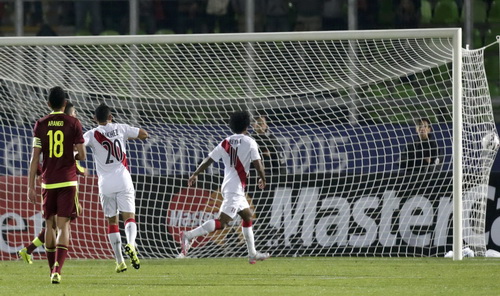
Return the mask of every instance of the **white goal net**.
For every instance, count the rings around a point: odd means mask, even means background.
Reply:
[[[0,223],[0,260],[14,259],[18,250],[35,237],[42,226],[41,207],[29,204],[26,199],[27,174],[34,121],[50,112],[45,102],[49,88],[62,85],[75,106],[85,131],[93,127],[93,111],[103,101],[112,108],[115,121],[145,128],[151,137],[146,142],[130,141],[128,145],[130,168],[136,188],[139,254],[143,258],[175,258],[180,251],[179,232],[191,229],[216,216],[221,202],[222,163],[216,163],[201,176],[196,187],[187,188],[187,178],[214,147],[231,132],[227,124],[230,112],[248,109],[255,119],[265,118],[268,128],[262,136],[254,126],[249,131],[260,143],[269,180],[266,190],[257,189],[254,169],[250,174],[247,197],[255,211],[254,227],[257,249],[279,256],[440,256],[453,248],[453,192],[461,192],[461,243],[482,256],[486,247],[484,223],[489,173],[498,148],[498,141],[483,62],[483,49],[473,51],[457,48],[461,29],[426,29],[428,30],[236,34],[206,35],[4,38],[0,41]],[[90,151],[85,165],[92,175],[80,178],[80,199],[84,207],[83,215],[72,224],[71,258],[113,258],[106,236],[106,222],[100,209],[94,165]],[[239,219],[228,228],[196,239],[189,257],[247,256]],[[461,165],[454,166],[453,154],[462,152]],[[462,138],[460,145],[453,142],[454,132]],[[459,120],[454,116],[453,107],[462,110]],[[43,247],[35,251],[35,259],[43,256]],[[462,77],[454,80],[453,73]]]

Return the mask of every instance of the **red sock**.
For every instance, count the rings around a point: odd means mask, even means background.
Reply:
[[[54,269],[53,267],[52,273],[56,273],[56,272],[60,274],[66,258],[68,250],[68,247],[63,245],[57,245],[56,248],[56,263],[58,264],[54,264]]]
[[[38,238],[43,244],[45,241],[45,228],[43,228],[40,232],[38,236]]]
[[[136,220],[134,218],[130,218],[126,220],[124,224],[125,225],[131,222],[136,223]]]
[[[119,229],[118,225],[108,225],[108,234],[111,233],[120,232]]]
[[[51,249],[50,248],[46,248],[45,251],[46,251],[46,255],[48,262],[49,268],[52,272],[52,270],[54,266],[56,255],[56,250],[55,248]]]
[[[248,222],[247,222],[243,220],[242,223],[242,227],[251,227],[253,224],[251,220]]]
[[[220,220],[218,219],[214,219],[215,223],[215,230],[217,230],[222,229]]]

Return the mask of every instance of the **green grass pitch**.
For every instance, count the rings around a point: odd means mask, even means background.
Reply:
[[[498,295],[500,291],[500,260],[491,258],[466,258],[460,262],[442,258],[323,258],[305,257],[301,258],[273,258],[250,266],[245,258],[215,259],[176,259],[142,260],[140,271],[130,267],[126,272],[118,274],[114,273],[114,260],[67,260],[64,266],[61,285],[54,285],[50,283],[48,268],[45,261],[37,260],[32,266],[19,261],[1,261],[0,295],[141,295],[191,295],[195,296],[216,295],[274,295],[455,295]]]

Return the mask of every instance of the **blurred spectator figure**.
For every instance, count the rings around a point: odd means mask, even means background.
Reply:
[[[207,30],[209,33],[213,33],[217,32],[222,33],[228,33],[235,32],[235,18],[233,8],[230,4],[230,0],[208,0],[206,10],[206,20]]]
[[[344,15],[344,6],[347,2],[344,0],[326,0],[324,3],[323,13],[322,28],[324,30],[347,30],[347,21]]]
[[[56,26],[64,25],[64,17],[70,13],[70,11],[65,11],[65,7],[63,2],[55,1],[41,1],[42,5],[42,22],[49,24],[52,26]]]
[[[283,32],[290,31],[289,8],[289,0],[266,0],[266,32]]]
[[[129,30],[129,9],[128,0],[122,1],[101,1],[102,20],[104,25],[104,31],[115,31],[121,34],[126,34]]]
[[[36,35],[37,36],[58,36],[58,34],[53,30],[51,26],[45,23],[41,25],[39,30]]]
[[[323,8],[325,0],[291,0],[295,7],[297,16],[295,26],[295,31],[318,31],[322,29],[322,18]]]
[[[266,11],[266,5],[265,0],[254,0],[254,32],[264,32],[264,18]],[[246,4],[247,0],[232,0],[231,4],[232,3],[237,20],[238,24],[238,32],[247,32],[246,23]]]
[[[395,14],[395,22],[396,28],[418,28],[420,19],[420,12],[421,0],[394,0]]]
[[[25,21],[25,25],[30,26],[37,26],[43,23],[43,20],[42,5],[41,1],[36,2],[32,2],[24,1],[23,6],[25,16],[24,17]]]
[[[194,33],[204,33],[207,31],[204,27],[205,20],[204,19],[206,15],[205,1],[201,0],[178,0],[177,12],[177,24],[175,30],[175,32],[179,34]]]
[[[172,0],[168,1],[162,0],[154,0],[154,4],[153,4],[155,15],[157,27],[161,30],[162,29],[168,29],[174,32],[177,22],[177,1]]]
[[[138,2],[139,8],[139,31],[142,31],[147,34],[154,34],[157,30],[156,14],[154,2],[153,0],[142,0]]]
[[[100,1],[92,0],[81,0],[75,2],[75,28],[78,33],[84,34],[84,32],[88,32],[93,35],[98,35],[102,32],[103,28],[101,13]]]
[[[370,0],[358,0],[358,29],[373,29],[377,28],[378,5],[378,1]]]

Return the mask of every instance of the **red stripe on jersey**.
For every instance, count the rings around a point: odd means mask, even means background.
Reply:
[[[246,185],[247,175],[245,171],[244,167],[239,158],[237,155],[237,151],[230,145],[229,141],[225,140],[221,143],[221,145],[225,151],[229,154],[230,160],[237,172],[241,182],[243,189],[245,189]]]
[[[120,160],[120,159],[117,154],[119,154],[123,157],[120,162],[124,165],[127,170],[129,170],[127,158],[126,154],[121,150],[120,146],[114,145],[113,141],[112,141],[105,136],[101,133],[97,131],[94,132],[94,137],[103,147],[104,148],[109,151],[109,152],[116,160]],[[112,147],[111,151],[108,150]]]

